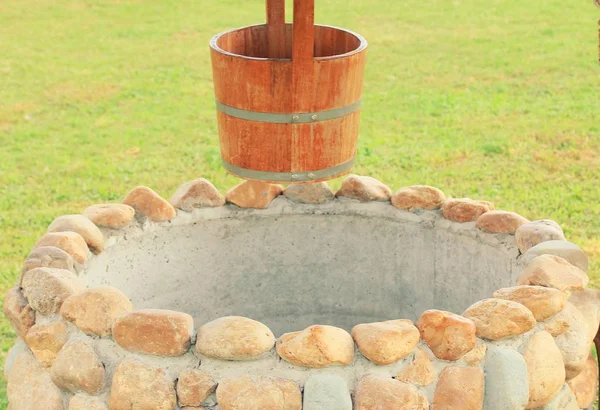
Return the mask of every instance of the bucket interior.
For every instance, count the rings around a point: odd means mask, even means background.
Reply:
[[[268,25],[264,24],[240,28],[218,35],[212,44],[224,52],[251,58],[274,58],[269,53]],[[315,47],[314,54],[316,58],[340,56],[360,50],[366,46],[366,41],[358,35],[349,31],[334,27],[315,25]],[[293,28],[292,24],[286,24],[285,33],[285,48],[284,59],[292,59],[292,48]]]

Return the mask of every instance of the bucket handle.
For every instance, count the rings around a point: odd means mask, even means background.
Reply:
[[[292,59],[295,63],[314,59],[315,28],[314,27],[314,4],[315,0],[294,0]],[[283,58],[285,54],[285,0],[266,0],[269,52],[270,58]]]

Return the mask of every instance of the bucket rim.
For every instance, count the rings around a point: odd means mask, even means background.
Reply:
[[[227,30],[217,34],[212,37],[209,44],[211,49],[221,54],[242,59],[260,61],[274,61],[291,62],[292,58],[268,58],[247,56],[226,51],[217,45],[217,41],[224,35],[234,32],[261,26],[267,26],[266,22],[260,24],[256,24],[244,26]],[[368,42],[363,36],[353,31],[332,25],[315,24],[315,27],[323,27],[345,32],[356,37],[360,42],[359,46],[355,49],[349,52],[342,54],[338,54],[331,56],[317,57],[313,57],[313,60],[322,61],[333,60],[347,57],[363,52],[368,46]]]

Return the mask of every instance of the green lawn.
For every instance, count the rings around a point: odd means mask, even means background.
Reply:
[[[561,223],[569,239],[583,247],[593,260],[590,273],[594,285],[600,285],[600,115],[597,22],[600,12],[590,1],[442,0],[317,0],[317,22],[350,28],[364,35],[370,44],[356,173],[374,175],[395,189],[419,182],[439,187],[451,196],[492,200],[499,209],[514,210],[531,219],[550,218]],[[16,280],[23,259],[54,217],[66,213],[81,212],[88,204],[120,200],[129,189],[143,183],[167,197],[184,181],[204,176],[224,190],[237,182],[225,173],[220,164],[208,47],[209,38],[223,29],[264,21],[264,1],[219,0],[138,1],[134,0],[4,0],[0,2],[0,267],[2,295]],[[15,335],[2,318],[0,348],[5,355]],[[7,405],[2,383],[0,407]]]

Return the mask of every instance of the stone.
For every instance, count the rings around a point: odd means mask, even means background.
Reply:
[[[420,339],[420,335],[419,331],[410,320],[401,320],[403,319],[357,325],[353,328],[351,334],[355,341],[361,353],[369,360],[377,364],[383,365],[393,363],[409,355],[416,346]]]
[[[85,241],[90,250],[95,254],[101,253],[104,249],[104,238],[102,233],[98,227],[89,219],[82,215],[63,215],[55,219],[48,228],[48,232],[74,232],[79,234]]]
[[[40,238],[35,245],[34,248],[46,247],[50,246],[59,248],[69,254],[77,263],[82,264],[86,262],[88,257],[88,247],[83,237],[79,233],[67,231],[68,232],[51,232],[47,233]]]
[[[106,405],[100,398],[88,396],[84,394],[78,393],[73,396],[69,402],[68,410],[108,410]]]
[[[483,214],[489,211],[493,211],[495,208],[491,202],[479,200],[473,200],[469,198],[458,198],[460,199],[449,198],[444,201],[442,205],[442,213],[445,218],[453,221],[462,223],[475,221]]]
[[[588,334],[590,343],[592,343],[595,336],[598,332],[600,325],[600,291],[595,289],[586,289],[579,291],[574,291],[568,301],[575,306],[582,314],[588,326]]]
[[[437,385],[434,394],[432,405],[432,410],[482,410],[484,398],[484,374],[481,369],[469,367],[468,368],[451,366],[445,368],[441,371]]]
[[[169,310],[153,309],[145,309],[128,313],[117,318],[114,322],[112,332],[113,338],[118,345],[130,351],[148,354],[166,356],[179,356],[187,352],[191,344],[191,339],[193,332],[193,318],[188,314]]]
[[[499,210],[493,210],[483,214],[476,219],[476,227],[485,232],[492,233],[503,233],[514,234],[517,229],[522,225],[531,221],[516,213]]]
[[[397,374],[396,379],[403,382],[415,384],[422,386],[426,386],[432,383],[436,379],[437,373],[432,363],[428,353],[423,348],[417,348],[414,354],[412,361],[403,369]]]
[[[522,273],[517,279],[517,285],[536,285],[555,288],[564,291],[569,291],[582,290],[588,285],[589,281],[587,274],[561,257],[553,255],[540,255],[532,260],[525,268]]]
[[[527,332],[532,329],[537,323],[531,311],[521,304],[513,301],[493,298],[489,298],[477,302],[469,307],[462,315],[470,319],[474,322],[477,329],[477,336],[483,338],[493,340],[499,340],[520,335]]]
[[[135,211],[154,222],[164,222],[173,219],[176,215],[176,209],[167,201],[150,188],[143,186],[137,186],[124,198],[123,203],[130,206],[135,209]]]
[[[421,316],[417,324],[421,337],[432,351],[437,358],[444,360],[454,361],[459,359],[474,348],[476,343],[476,328],[474,322],[468,319],[450,312],[432,309],[424,312]]]
[[[482,362],[486,355],[487,351],[487,344],[481,343],[475,346],[470,352],[464,355],[462,359],[470,366],[479,366]]]
[[[177,383],[177,394],[179,406],[199,406],[216,390],[217,384],[213,378],[204,372],[196,369],[186,369],[180,373]]]
[[[562,388],[552,401],[548,404],[537,409],[538,410],[580,410],[575,396],[568,385],[564,384]]]
[[[582,409],[592,406],[597,397],[598,385],[598,365],[592,354],[588,356],[584,369],[576,377],[568,381],[568,384],[574,394],[579,407]]]
[[[564,333],[569,329],[570,325],[565,315],[558,314],[542,323],[542,328],[548,332],[554,337]]]
[[[551,402],[562,387],[565,381],[565,375],[564,364],[561,353],[556,344],[552,336],[547,331],[538,331],[520,348],[527,366],[529,383],[529,400],[526,409],[531,409],[545,405]]]
[[[70,296],[63,302],[60,311],[61,316],[66,320],[71,322],[87,334],[95,335],[103,337],[111,335],[114,322],[119,316],[133,311],[133,305],[126,295],[119,290],[115,288],[107,286],[103,286],[91,289],[88,289]]]
[[[525,264],[529,263],[536,257],[545,254],[558,256],[566,260],[573,265],[587,273],[589,263],[588,258],[584,251],[578,246],[570,242],[563,240],[551,240],[549,241],[542,242],[530,248],[523,256],[523,260]]]
[[[54,385],[48,372],[44,370],[40,363],[28,352],[23,352],[17,356],[7,378],[7,396],[9,403],[9,409],[20,410],[64,410],[63,397],[61,392],[58,387]]]
[[[390,188],[378,180],[368,176],[350,175],[343,180],[341,188],[335,194],[336,197],[343,197],[356,200],[363,202],[376,201],[389,201],[391,197],[392,193]]]
[[[308,378],[304,386],[303,410],[352,410],[352,402],[348,386],[345,380],[339,376],[330,374],[314,374]]]
[[[539,286],[530,286],[524,285],[507,288],[503,288],[498,290],[493,293],[494,298],[514,301],[523,305],[532,312],[537,321],[544,321],[563,310],[566,304],[567,298],[565,294],[557,289]]]
[[[317,183],[299,184],[290,185],[283,191],[283,195],[290,200],[294,202],[308,204],[323,204],[331,201],[335,198],[334,194],[325,181]]]
[[[96,395],[102,390],[105,385],[105,371],[104,366],[94,349],[92,342],[87,340],[78,340],[76,339],[68,342],[62,349],[54,361],[51,368],[51,377],[55,385],[64,390],[72,393],[85,392],[91,395]]]
[[[25,261],[22,272],[24,273],[35,268],[46,267],[69,270],[75,273],[73,257],[66,252],[59,248],[52,246],[44,246],[32,250]]]
[[[123,204],[97,204],[86,208],[83,214],[98,226],[113,229],[120,229],[129,225],[133,220],[135,216],[135,209],[129,205]]]
[[[236,316],[229,316],[214,320],[205,324],[198,329],[198,334],[196,342],[196,352],[211,357],[230,360],[252,360],[260,357],[272,349],[275,344],[275,337],[269,328],[263,324],[257,321],[248,318]]]
[[[271,202],[283,192],[283,186],[276,184],[271,184],[260,181],[247,180],[231,188],[226,195],[226,200],[228,203],[232,203],[242,208],[254,208],[263,209],[268,207]]]
[[[524,254],[531,248],[543,242],[553,240],[565,240],[564,232],[558,224],[551,220],[545,219],[527,223],[520,226],[515,233],[515,239],[518,247],[522,254]]]
[[[112,379],[111,389],[109,403],[110,410],[140,410],[144,409],[161,410],[173,410],[176,405],[176,395],[174,385],[174,381],[168,377],[164,369],[152,367],[138,362],[134,359],[126,359],[119,364]]]
[[[563,333],[555,337],[555,341],[557,346],[561,352],[565,366],[566,374],[566,379],[569,380],[577,376],[584,368],[592,345],[593,337],[589,337],[589,330],[585,319],[582,313],[570,303],[568,303],[560,315],[569,323],[569,328]]]
[[[220,381],[216,393],[216,397],[220,410],[301,410],[302,406],[302,396],[300,390],[296,384],[289,380],[260,376],[242,376],[235,378],[227,378]]]
[[[171,204],[175,207],[191,213],[194,208],[213,207],[223,206],[225,203],[225,199],[218,191],[212,183],[202,177],[184,184],[174,193],[170,200]]]
[[[484,409],[505,410],[522,410],[527,406],[529,399],[528,375],[527,366],[523,357],[519,352],[512,350],[503,348],[491,347],[487,354],[484,367],[485,379]]]
[[[67,341],[67,325],[63,322],[54,322],[47,324],[37,324],[31,327],[25,338],[27,344],[39,362],[45,367],[50,367],[54,361],[58,353]]]
[[[279,356],[288,362],[298,366],[316,368],[320,368],[338,364],[343,365],[348,365],[354,360],[354,342],[351,336],[343,329],[331,326],[321,325],[313,325],[302,331],[283,334],[277,342],[276,349]]]
[[[35,324],[35,313],[31,306],[28,303],[18,286],[16,286],[8,291],[3,302],[3,311],[4,315],[8,320],[18,336],[24,339],[28,331]]]
[[[32,308],[41,314],[48,315],[56,313],[60,308],[65,299],[73,294],[83,290],[83,287],[74,273],[68,270],[51,268],[36,268],[24,273],[22,280],[22,292]]]
[[[429,210],[438,209],[446,198],[445,194],[437,188],[425,185],[415,185],[399,189],[391,198],[391,203],[397,208],[402,210],[425,209]]]
[[[413,385],[392,379],[367,375],[360,379],[355,390],[354,410],[429,410],[429,403],[425,395]]]

